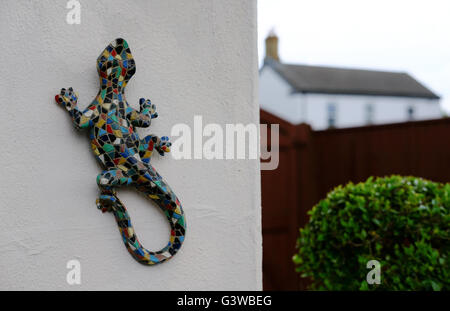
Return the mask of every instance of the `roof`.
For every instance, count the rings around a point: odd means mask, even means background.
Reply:
[[[301,65],[284,64],[274,61],[270,61],[266,63],[285,79],[292,87],[294,92],[311,93],[346,94],[371,95],[394,96],[413,97],[435,99],[439,99],[439,96],[423,85],[407,73],[354,69]]]

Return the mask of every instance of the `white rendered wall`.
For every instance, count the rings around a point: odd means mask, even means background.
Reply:
[[[439,100],[416,98],[379,96],[357,95],[310,94],[304,94],[302,100],[307,106],[308,114],[306,118],[315,130],[319,130],[328,128],[328,105],[333,103],[336,107],[336,127],[349,127],[367,125],[367,113],[366,108],[368,104],[372,104],[373,110],[371,124],[383,124],[409,121],[408,110],[409,106],[414,108],[414,113],[413,120],[417,120],[436,119],[442,117],[442,113],[440,109]]]
[[[168,262],[152,267],[140,265],[126,251],[112,214],[103,214],[94,206],[98,191],[95,179],[101,170],[95,161],[86,134],[75,131],[66,112],[54,103],[54,96],[63,87],[72,86],[80,95],[79,105],[84,108],[97,93],[98,83],[95,60],[108,43],[119,36],[128,41],[137,64],[137,71],[127,88],[127,100],[136,109],[140,97],[150,98],[157,106],[159,118],[153,121],[151,128],[139,132],[169,135],[173,124],[184,123],[192,126],[194,115],[202,115],[204,123],[259,123],[259,109],[257,99],[256,1],[189,0],[139,1],[110,0],[81,2],[81,25],[66,24],[66,1],[21,1],[9,0],[2,2],[0,13],[0,36],[2,40],[0,91],[0,137],[2,145],[2,171],[0,175],[0,289],[57,290],[256,290],[262,289],[259,160],[181,160],[153,155],[152,164],[173,188],[183,204],[187,221],[186,240],[180,252]],[[168,243],[169,227],[166,219],[157,207],[131,190],[119,190],[119,196],[128,208],[137,233],[143,245],[151,250],[158,250]],[[77,259],[81,264],[81,285],[67,285],[67,261]]]
[[[302,94],[292,94],[292,88],[281,76],[268,66],[264,66],[260,71],[259,80],[259,99],[260,107],[265,110],[293,124],[297,124],[305,121],[306,116],[302,106]]]
[[[320,130],[328,128],[328,105],[333,103],[336,107],[336,127],[349,127],[367,125],[367,119],[366,106],[370,103],[373,107],[373,118],[371,124],[383,124],[408,121],[408,107],[414,107],[414,120],[436,119],[442,117],[439,100],[431,99],[399,97],[361,95],[321,94],[306,94],[292,93],[292,89],[288,83],[270,67],[266,66],[260,71],[259,98],[261,108],[278,116],[294,124],[305,122],[310,124],[314,130]]]

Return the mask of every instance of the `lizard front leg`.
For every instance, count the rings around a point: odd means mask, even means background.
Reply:
[[[151,120],[158,117],[156,110],[156,105],[152,104],[150,100],[142,98],[140,100],[140,110],[139,112],[128,105],[127,109],[127,114],[126,116],[133,126],[138,127],[149,127],[151,123]]]
[[[92,104],[82,112],[78,109],[77,104],[78,99],[78,95],[71,87],[67,89],[62,88],[59,94],[55,96],[55,101],[59,104],[63,106],[69,113],[76,128],[86,128],[92,125],[92,119],[99,115],[98,111],[95,104]]]

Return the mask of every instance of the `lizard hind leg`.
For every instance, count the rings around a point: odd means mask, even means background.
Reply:
[[[116,192],[114,188],[118,186],[127,185],[132,183],[132,179],[125,174],[122,170],[118,169],[111,169],[101,172],[97,177],[97,183],[100,189],[101,193],[99,197],[96,201],[97,208],[105,212],[115,209],[119,201],[116,195]]]
[[[169,138],[167,136],[159,137],[151,134],[140,140],[139,153],[140,157],[144,163],[149,164],[150,162],[153,151],[156,150],[162,157],[165,153],[170,152],[171,142],[169,142]]]

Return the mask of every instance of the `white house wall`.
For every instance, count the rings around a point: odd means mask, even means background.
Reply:
[[[292,94],[292,87],[270,67],[266,66],[262,68],[260,73],[259,86],[259,97],[260,107],[265,110],[291,123],[296,124],[300,123],[304,121],[302,117],[302,108],[300,104],[302,96],[301,94]]]
[[[414,111],[413,120],[422,120],[440,118],[442,115],[438,100],[416,98],[377,96],[351,95],[313,94],[305,94],[301,100],[299,105],[307,105],[307,111],[306,122],[312,125],[313,128],[317,130],[328,128],[328,106],[333,103],[336,108],[336,127],[349,127],[367,125],[367,105],[373,105],[373,110],[371,124],[382,124],[409,121],[408,111],[409,107],[413,107]]]

